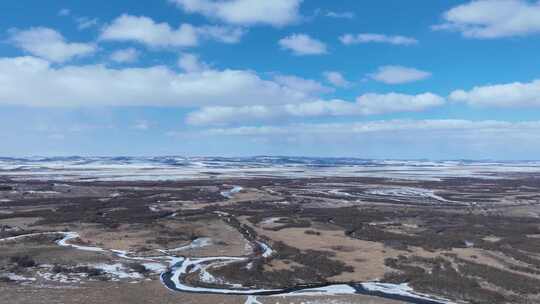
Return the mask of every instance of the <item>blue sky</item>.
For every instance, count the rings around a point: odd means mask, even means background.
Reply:
[[[371,158],[500,159],[538,159],[540,145],[540,2],[527,0],[427,1],[208,0],[98,1],[19,1],[1,1],[0,37],[0,156],[47,155],[262,155],[348,156]]]

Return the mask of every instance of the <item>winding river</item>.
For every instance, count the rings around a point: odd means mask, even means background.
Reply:
[[[255,296],[304,296],[360,294],[402,301],[415,304],[452,304],[450,301],[418,293],[405,284],[391,284],[376,282],[336,284],[319,284],[296,286],[280,289],[251,289],[236,285],[225,288],[214,288],[193,286],[184,281],[186,275],[199,272],[200,280],[209,283],[219,282],[206,270],[213,267],[241,261],[248,261],[262,257],[270,257],[273,253],[272,248],[260,240],[253,243],[261,249],[259,255],[240,257],[227,257],[223,256],[198,258],[173,255],[169,252],[177,252],[187,248],[193,249],[207,246],[210,242],[206,239],[198,239],[185,246],[171,250],[161,250],[162,256],[150,257],[143,257],[131,256],[129,252],[118,250],[105,249],[97,247],[83,246],[70,243],[70,241],[79,238],[79,234],[75,232],[41,232],[0,239],[0,242],[16,241],[20,239],[44,235],[60,235],[64,237],[56,241],[59,246],[100,253],[109,253],[123,259],[151,262],[165,264],[166,270],[160,274],[161,282],[169,289],[173,291],[206,294],[240,295],[248,297],[246,303],[259,303]],[[228,284],[220,282],[222,286]]]

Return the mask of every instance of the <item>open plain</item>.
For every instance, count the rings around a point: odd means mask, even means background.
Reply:
[[[300,303],[539,303],[540,299],[540,168],[536,163],[402,162],[273,158],[235,159],[184,159],[181,164],[161,159],[77,159],[1,160],[0,165],[0,303]]]

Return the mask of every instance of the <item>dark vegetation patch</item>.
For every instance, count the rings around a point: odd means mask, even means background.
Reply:
[[[100,269],[88,266],[64,267],[66,266],[56,265],[54,265],[51,271],[56,274],[61,273],[66,274],[83,273],[87,275],[89,277],[94,277],[103,276],[104,272]]]
[[[312,230],[307,230],[303,232],[308,235],[315,235],[320,236],[321,234],[320,232]]]
[[[0,275],[0,283],[10,283],[14,281],[7,276]]]
[[[139,263],[130,263],[129,262],[128,267],[135,272],[145,275],[149,273],[149,270],[143,265]]]
[[[536,294],[540,293],[540,280],[523,275],[510,272],[489,266],[458,259],[459,271],[464,275],[472,277],[479,277],[488,282],[504,289],[521,295],[532,294]]]
[[[338,275],[344,272],[354,272],[353,268],[340,261],[332,259],[334,254],[326,251],[308,250],[303,251],[280,242],[274,242],[273,247],[277,254],[272,259],[280,260],[287,264],[295,262],[295,266],[288,270],[275,270],[269,271],[264,268],[264,260],[258,259],[251,262],[251,268],[247,267],[248,262],[230,264],[211,271],[217,276],[226,278],[230,282],[251,282],[254,286],[270,288],[280,288],[293,286],[303,284],[312,284],[329,283],[328,278]]]
[[[18,267],[27,268],[33,267],[37,265],[37,264],[30,256],[26,255],[18,256],[12,256],[10,259],[11,263],[13,263],[17,265]]]
[[[369,185],[410,186],[436,190],[438,194],[448,199],[464,202],[475,202],[488,210],[505,211],[492,206],[492,202],[502,195],[516,195],[517,189],[524,189],[520,196],[524,199],[536,199],[540,190],[540,177],[528,176],[524,178],[492,180],[469,178],[451,178],[440,181],[404,181],[379,178],[253,179],[222,179],[170,182],[106,182],[70,183],[78,187],[97,187],[121,193],[119,197],[99,197],[88,195],[73,197],[28,197],[10,202],[12,207],[51,207],[46,210],[21,211],[10,214],[0,214],[0,219],[18,217],[42,217],[40,224],[93,223],[101,224],[107,229],[116,229],[123,224],[140,224],[141,229],[154,229],[163,218],[170,216],[172,212],[150,212],[147,206],[164,204],[169,200],[191,201],[208,203],[224,201],[218,191],[224,184],[241,186],[245,188],[271,189],[290,204],[255,201],[225,206],[212,205],[200,210],[177,210],[176,220],[193,222],[216,217],[215,211],[223,211],[232,215],[221,217],[251,242],[259,238],[251,226],[240,223],[235,217],[246,216],[253,226],[269,216],[283,218],[275,229],[318,226],[340,227],[349,237],[383,243],[387,247],[403,250],[413,246],[435,251],[472,246],[503,254],[522,263],[524,266],[506,265],[512,270],[534,274],[540,273],[540,239],[525,237],[540,234],[540,219],[473,214],[463,207],[449,204],[426,205],[425,201],[411,201],[406,204],[382,197],[358,207],[334,208],[313,208],[311,203],[325,201],[323,196],[299,197],[295,195],[309,193],[310,189],[317,189],[319,184],[338,183],[355,183],[363,186],[344,187],[343,191],[360,196]],[[456,257],[446,256],[438,259],[404,258],[387,261],[387,265],[396,270],[385,278],[389,282],[408,282],[421,291],[475,303],[527,303],[510,293],[526,295],[538,292],[540,284],[525,276],[513,273],[463,261],[455,261]],[[279,287],[310,283],[325,283],[331,277],[353,269],[343,263],[335,260],[330,252],[313,250],[301,251],[281,243],[274,243],[273,248],[278,253],[271,258],[293,265],[289,270],[265,271],[265,259],[255,259],[249,267],[244,263],[236,263],[213,270],[216,275],[224,277],[228,282],[251,283],[258,286]],[[200,236],[188,231],[172,231],[165,226],[158,227],[161,236],[154,241],[163,245],[181,240],[191,240]],[[403,222],[417,222],[420,229],[408,230],[406,234],[394,232]],[[48,189],[52,183],[24,182],[33,187]],[[509,292],[503,293],[487,288],[483,281]],[[489,242],[482,240],[488,236],[496,236],[501,241]],[[1,237],[14,236],[19,232],[0,232]],[[316,235],[317,231],[308,229],[304,233]]]
[[[15,189],[11,186],[5,185],[0,185],[0,191],[12,191]]]
[[[283,229],[292,228],[307,228],[311,227],[311,222],[308,220],[296,218],[281,218],[275,222],[275,223],[280,225],[275,227],[269,228],[264,228],[269,230],[278,231]]]
[[[471,303],[488,304],[507,303],[511,298],[496,292],[482,287],[477,278],[465,276],[456,270],[448,260],[439,257],[432,259],[417,257],[407,257],[401,256],[396,259],[387,259],[385,262],[387,266],[399,271],[388,273],[383,280],[390,283],[408,283],[416,290],[430,294],[433,294],[452,299],[457,299]]]

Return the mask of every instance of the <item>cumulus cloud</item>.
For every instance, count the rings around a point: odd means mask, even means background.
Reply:
[[[445,99],[433,93],[425,93],[417,95],[411,95],[394,93],[382,94],[365,94],[357,98],[357,103],[361,106],[363,114],[379,114],[395,112],[402,112],[421,111],[432,107],[444,105]]]
[[[292,51],[296,55],[318,55],[327,53],[327,49],[326,44],[305,34],[293,34],[280,40],[279,39],[279,44],[283,49],[287,49]]]
[[[234,43],[238,43],[246,32],[244,29],[234,27],[212,26],[203,26],[197,28],[197,33],[204,38],[210,39],[224,43],[232,44]]]
[[[210,69],[210,66],[204,62],[200,61],[199,56],[195,54],[185,53],[180,55],[177,63],[178,67],[185,71],[185,72],[192,73],[199,73]]]
[[[371,93],[359,96],[355,102],[349,102],[337,99],[328,101],[320,100],[296,104],[288,104],[276,106],[268,105],[254,105],[239,107],[206,107],[191,113],[187,116],[186,123],[194,125],[224,125],[238,123],[255,122],[296,118],[316,117],[327,116],[350,116],[383,114],[399,112],[413,112],[422,111],[434,107],[443,105],[445,101],[442,97],[431,93],[427,93],[416,95],[410,95],[394,93],[382,94],[377,94]]]
[[[185,23],[176,28],[172,28],[168,23],[157,23],[153,19],[143,16],[134,16],[124,14],[116,19],[104,28],[100,36],[100,40],[121,41],[132,41],[144,44],[150,47],[192,47],[199,44],[200,39],[210,39],[226,43],[237,43],[245,32],[241,29],[228,27],[208,26],[196,27],[190,24]]]
[[[345,78],[340,72],[334,71],[325,71],[327,72],[323,72],[323,76],[325,77],[328,82],[335,86],[340,87],[347,87],[351,85],[351,83],[345,79]]]
[[[50,28],[40,27],[35,27],[26,30],[12,29],[9,31],[10,35],[10,42],[19,48],[33,55],[55,62],[64,62],[74,58],[91,55],[97,51],[96,45],[89,43],[75,43],[69,42],[58,32]]]
[[[381,34],[367,33],[362,33],[358,34],[347,34],[343,35],[339,38],[342,43],[346,45],[358,44],[373,43],[384,43],[396,45],[405,45],[405,46],[417,44],[419,42],[415,39],[410,37],[402,36],[393,36]]]
[[[540,80],[535,80],[528,83],[515,82],[515,83],[491,85],[474,87],[474,88],[468,91],[462,90],[457,90],[452,92],[449,97],[453,101],[465,102],[471,105],[476,106],[514,107],[540,107]]]
[[[232,107],[222,106],[206,107],[188,114],[186,118],[186,123],[193,125],[225,125],[239,121],[243,123],[248,122],[267,120],[277,115],[277,109],[276,109],[262,105],[252,105],[254,106]]]
[[[270,1],[250,0],[223,0],[219,1],[213,0],[169,0],[188,13],[198,13],[211,18],[220,20],[227,23],[242,25],[265,24],[276,26],[282,26],[296,22],[300,19],[299,10],[302,0],[274,0]]]
[[[431,73],[413,68],[406,67],[402,66],[383,66],[378,68],[377,72],[367,75],[371,78],[377,81],[382,82],[388,84],[401,84],[413,82],[423,80],[430,77]]]
[[[82,30],[97,26],[99,25],[99,19],[97,18],[81,17],[79,17],[74,20],[77,22],[77,26],[79,30]]]
[[[153,66],[141,68],[110,68],[103,65],[64,66],[56,67],[44,60],[33,57],[15,57],[13,58],[0,58],[0,105],[53,106],[164,106],[195,107],[217,105],[227,105],[236,106],[253,104],[255,100],[258,104],[280,104],[305,102],[311,100],[305,93],[259,77],[255,72],[242,70],[209,70],[198,73],[179,73],[164,66]]]
[[[435,30],[444,30],[460,32],[463,36],[468,38],[489,39],[504,37],[521,36],[540,33],[540,1],[518,0],[479,0],[474,1],[454,7],[447,11],[443,15],[444,23],[431,27]]]
[[[318,94],[332,92],[334,89],[327,87],[316,81],[295,76],[291,75],[278,75],[273,78],[275,82],[291,89],[303,92],[307,95],[316,95]]]
[[[300,154],[308,156],[353,156],[365,158],[410,159],[428,158],[439,159],[534,159],[540,152],[540,121],[508,122],[508,121],[443,119],[433,120],[378,120],[335,123],[309,123],[263,124],[226,127],[216,127],[187,132],[169,132],[168,134],[177,138],[181,138],[183,143],[191,139],[195,142],[206,142],[219,143],[224,147],[238,147],[250,142],[258,144],[249,145],[249,154],[266,155],[296,155]],[[524,142],[528,143],[526,149],[522,146]],[[226,150],[234,154],[236,149]]]
[[[125,48],[127,49],[122,49],[115,51],[110,55],[110,59],[115,62],[120,63],[131,63],[137,61],[137,60],[139,56],[140,55],[138,50],[134,48]]]
[[[207,134],[237,136],[267,135],[296,134],[328,135],[331,134],[350,134],[386,133],[397,131],[407,132],[408,131],[469,131],[477,133],[484,133],[491,132],[497,136],[502,132],[517,132],[525,130],[536,134],[536,139],[540,139],[540,133],[536,133],[540,131],[540,121],[520,122],[497,121],[491,120],[477,121],[453,119],[442,119],[438,120],[390,120],[363,122],[343,123],[306,123],[281,126],[239,127],[208,129],[204,131]]]
[[[327,17],[335,18],[340,19],[353,19],[355,16],[356,15],[352,12],[339,12],[329,11],[324,15]]]

